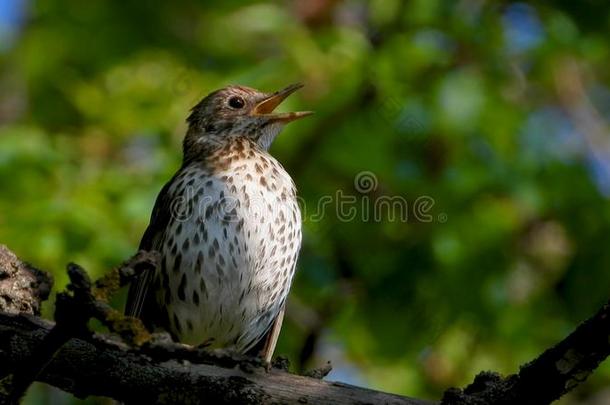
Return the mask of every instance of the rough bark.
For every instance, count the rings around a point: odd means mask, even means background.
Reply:
[[[490,372],[480,373],[472,384],[463,390],[450,389],[446,392],[442,404],[461,405],[484,404],[506,405],[515,404],[526,405],[549,404],[574,388],[586,379],[610,353],[610,302],[605,305],[592,317],[576,328],[570,335],[553,347],[548,349],[537,358],[521,367],[519,373],[502,378],[498,374]]]
[[[39,375],[38,379],[80,397],[91,395],[107,396],[130,403],[156,403],[165,404],[188,403],[239,404],[388,404],[423,405],[431,403],[343,384],[295,375],[276,369],[268,371],[261,367],[241,367],[237,364],[230,367],[222,367],[210,364],[194,364],[183,358],[184,353],[177,353],[178,359],[167,359],[160,349],[158,354],[129,349],[123,344],[98,335],[94,335],[89,338],[74,338],[69,340]],[[50,332],[53,325],[37,318],[16,315],[0,314],[0,378],[21,364],[29,361],[30,357]]]
[[[6,248],[0,245],[0,304],[5,312],[0,312],[0,403],[16,403],[33,380],[48,383],[80,397],[94,395],[110,397],[129,403],[141,403],[288,404],[397,404],[424,405],[432,402],[321,380],[331,368],[325,367],[306,376],[291,374],[282,366],[268,370],[260,360],[221,352],[211,352],[173,342],[164,335],[150,335],[136,319],[122,316],[107,304],[109,297],[141,272],[155,265],[158,257],[155,253],[141,252],[93,284],[83,269],[73,263],[67,267],[71,282],[66,292],[59,293],[56,301],[55,324],[32,315],[38,313],[41,299],[47,298],[51,280],[43,273],[22,262]],[[441,405],[518,404],[548,404],[583,382],[610,353],[610,302],[566,338],[531,362],[521,367],[519,373],[503,378],[494,372],[481,372],[466,389],[448,389],[442,399]],[[114,334],[93,334],[86,328],[89,318],[99,319]]]
[[[0,245],[0,312],[15,313],[25,313],[38,315],[40,312],[40,303],[48,297],[52,286],[52,278],[46,273],[37,269],[22,261],[4,245]]]

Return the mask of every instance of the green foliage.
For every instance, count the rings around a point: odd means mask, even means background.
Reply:
[[[204,94],[232,82],[272,91],[297,80],[307,86],[281,108],[315,110],[317,115],[287,127],[271,149],[293,176],[304,202],[304,244],[288,317],[278,351],[289,355],[296,366],[311,366],[331,358],[337,367],[330,377],[415,396],[437,398],[446,387],[465,384],[481,369],[510,372],[562,337],[609,298],[610,252],[606,245],[610,229],[610,149],[608,145],[610,109],[609,9],[599,2],[526,5],[505,3],[385,0],[258,2],[126,2],[55,0],[26,2],[26,19],[11,46],[0,46],[0,146],[0,241],[34,264],[54,272],[59,290],[65,286],[64,263],[75,261],[97,276],[132,255],[146,226],[156,194],[179,165],[186,113]],[[389,217],[397,210],[382,210],[379,220],[366,216],[383,196],[399,196],[409,208],[407,221]],[[610,369],[606,364],[567,403],[592,395],[610,382]],[[347,221],[338,210],[338,192],[354,198],[355,217]],[[354,181],[364,171],[373,173],[373,185],[364,189]],[[333,202],[319,216],[320,201],[329,196]],[[420,213],[422,197],[429,197],[434,204]],[[29,402],[42,401],[41,392],[33,392]]]

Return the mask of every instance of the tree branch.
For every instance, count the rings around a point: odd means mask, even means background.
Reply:
[[[294,375],[274,368],[268,372],[262,367],[244,370],[238,367],[227,368],[204,363],[194,364],[185,359],[167,359],[173,354],[159,349],[157,354],[129,349],[125,344],[111,340],[101,335],[93,335],[88,338],[71,338],[39,375],[38,380],[50,384],[79,397],[94,395],[110,397],[130,403],[156,403],[163,404],[186,403],[200,403],[203,398],[207,403],[220,404],[300,403],[307,404],[388,404],[425,405],[431,403],[342,384]],[[53,325],[36,318],[19,315],[0,314],[0,377],[28,360],[49,333]],[[198,351],[191,350],[194,361]],[[185,351],[176,357],[185,357]]]
[[[432,402],[321,380],[330,370],[329,366],[308,373],[315,378],[287,373],[285,364],[268,371],[258,359],[195,348],[171,341],[167,335],[150,334],[142,330],[138,320],[120,315],[106,303],[112,294],[136,275],[156,264],[156,254],[141,252],[93,284],[83,269],[73,263],[67,267],[70,280],[69,291],[57,294],[56,325],[32,315],[40,305],[40,299],[46,296],[51,282],[45,274],[21,262],[7,249],[0,245],[0,297],[13,308],[29,309],[29,314],[0,312],[0,402],[16,402],[32,380],[45,382],[80,397],[94,395],[110,397],[129,403],[200,403],[204,398],[207,402],[221,404],[297,403],[316,404],[378,404],[432,405]],[[492,372],[481,372],[465,390],[453,389],[446,390],[442,405],[519,404],[547,404],[558,398],[585,380],[610,353],[610,301],[594,316],[582,324],[564,340],[521,368],[519,373],[503,378]],[[115,334],[93,334],[85,326],[92,316],[98,319]]]
[[[31,316],[0,313],[0,402],[16,402],[34,379],[48,383],[80,397],[94,395],[111,397],[129,403],[199,403],[203,397],[211,403],[225,404],[294,403],[324,404],[341,403],[378,403],[416,405],[425,405],[429,402],[321,380],[330,370],[329,365],[311,373],[315,378],[295,375],[279,369],[267,370],[259,359],[220,352],[212,352],[173,342],[164,335],[151,335],[143,330],[138,320],[123,316],[107,304],[108,299],[121,287],[142,271],[153,269],[158,258],[156,254],[141,252],[93,284],[84,270],[76,264],[67,265],[70,282],[67,292],[58,293],[56,303],[55,324]],[[87,321],[94,317],[119,336],[92,334],[87,327]],[[26,297],[31,300],[37,295],[33,293]],[[23,296],[13,297],[15,302]]]
[[[566,338],[531,362],[522,366],[519,373],[502,379],[497,373],[481,372],[464,391],[451,389],[445,393],[442,404],[447,405],[493,404],[500,405],[520,404],[526,405],[549,404],[574,388],[586,379],[610,353],[610,301],[591,318],[584,322]]]

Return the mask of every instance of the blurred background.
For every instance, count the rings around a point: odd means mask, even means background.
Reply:
[[[304,208],[304,245],[277,354],[287,354],[295,371],[333,362],[334,370],[327,378],[421,398],[438,399],[447,387],[467,384],[481,369],[510,373],[562,338],[606,301],[610,294],[610,125],[610,9],[603,0],[514,3],[479,0],[307,0],[206,2],[200,1],[0,0],[0,240],[24,259],[53,273],[57,290],[66,287],[65,264],[75,260],[97,277],[135,252],[157,194],[179,165],[187,110],[208,92],[234,82],[271,91],[300,80],[307,86],[281,108],[315,110],[317,115],[288,126],[271,149],[296,181]],[[610,404],[610,362],[606,362],[581,386],[559,404]],[[40,384],[28,391],[27,404],[80,403],[69,395]],[[396,197],[403,205],[382,208],[378,216],[368,215],[378,199]],[[338,193],[349,198],[350,217],[336,209]],[[44,316],[52,318],[52,301],[46,304]],[[86,403],[106,403],[104,398],[88,398]],[[320,201],[334,201],[321,212]],[[115,298],[119,308],[126,294]]]

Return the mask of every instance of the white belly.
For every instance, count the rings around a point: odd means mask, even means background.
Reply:
[[[159,307],[167,309],[168,328],[182,342],[196,345],[206,343],[219,347],[230,347],[243,352],[253,346],[268,329],[285,302],[293,276],[301,240],[301,220],[293,183],[279,163],[267,155],[267,164],[259,164],[252,160],[243,161],[209,177],[203,168],[195,168],[185,171],[182,183],[176,181],[170,193],[177,197],[171,207],[174,213],[165,233],[155,244],[164,258],[158,276],[161,289],[157,290],[156,297]]]

